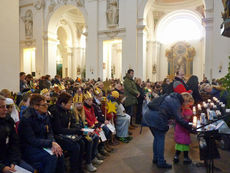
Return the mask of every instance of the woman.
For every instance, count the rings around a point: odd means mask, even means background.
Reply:
[[[192,94],[193,97],[196,104],[199,102],[203,101],[202,100],[199,90],[198,86],[199,84],[198,77],[194,75],[192,75],[189,79],[186,84],[187,84],[188,88],[188,89],[193,91]]]
[[[192,126],[188,125],[190,124],[184,120],[181,115],[181,108],[183,104],[189,104],[187,99],[193,98],[192,97],[192,95],[188,93],[181,93],[183,94],[175,93],[171,93],[170,95],[166,96],[162,96],[157,100],[162,99],[159,103],[158,109],[154,109],[153,111],[152,107],[149,104],[147,109],[143,116],[143,120],[142,120],[145,125],[150,127],[150,129],[154,137],[153,148],[154,155],[153,158],[153,163],[156,163],[159,168],[172,168],[172,165],[168,164],[164,159],[164,151],[165,135],[169,128],[168,124],[168,120],[171,119],[175,119],[177,123],[178,123],[182,126],[190,131],[192,130]],[[156,99],[154,99],[151,103],[156,102]]]

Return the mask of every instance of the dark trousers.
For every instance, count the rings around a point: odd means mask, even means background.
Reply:
[[[48,152],[43,149],[31,147],[27,147],[25,151],[23,153],[23,158],[31,165],[40,172],[43,173],[63,173],[65,172],[64,161],[64,157],[58,157],[58,158],[54,155],[50,155]]]
[[[131,106],[126,106],[125,109],[126,113],[131,116],[130,125],[132,125],[133,117],[135,116],[134,113],[134,105],[129,105]]]
[[[22,159],[18,165],[20,167],[25,169],[26,170],[31,171],[29,172],[34,172],[34,168],[24,161]],[[0,161],[3,163],[8,166],[9,166],[12,164],[8,161]]]
[[[153,159],[156,160],[158,165],[164,164],[165,163],[164,154],[165,137],[165,132],[160,131],[151,127],[150,128],[150,129],[154,137],[153,144],[153,150],[154,156],[153,154]]]
[[[137,106],[136,119],[136,124],[141,124],[142,118],[142,104],[144,103],[138,103]]]
[[[68,140],[56,139],[58,144],[61,146],[64,151],[67,151],[70,156],[70,168],[73,172],[73,169],[76,173],[77,172],[81,170],[81,166],[82,160],[81,150],[85,150],[83,149],[85,148],[81,149],[81,144],[80,146],[79,141]]]

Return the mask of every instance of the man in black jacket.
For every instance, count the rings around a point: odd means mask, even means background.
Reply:
[[[53,106],[49,109],[52,115],[52,123],[55,136],[56,139],[63,149],[69,152],[70,156],[70,161],[71,173],[80,172],[82,171],[81,164],[82,160],[82,156],[84,149],[84,143],[80,138],[83,132],[81,131],[81,127],[77,126],[75,116],[71,108],[73,101],[73,99],[71,95],[65,92],[58,97],[57,104]]]
[[[34,171],[32,170],[34,169],[24,162],[21,161],[21,154],[19,148],[19,139],[16,133],[15,129],[15,125],[14,121],[11,117],[6,115],[7,111],[6,103],[5,102],[5,98],[2,96],[0,96],[0,173],[4,173],[13,172],[16,170],[14,168],[16,164],[30,171]]]
[[[45,99],[45,97],[38,94],[32,94],[30,102],[30,107],[24,112],[23,116],[19,125],[19,129],[18,129],[22,147],[23,158],[35,168],[39,170],[39,172],[46,173],[52,173],[57,172],[61,173],[65,172],[64,167],[64,162],[62,149],[57,142],[56,144],[53,134],[50,122],[50,118],[47,113],[48,105]]]

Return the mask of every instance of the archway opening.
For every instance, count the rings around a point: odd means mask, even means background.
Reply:
[[[86,28],[85,18],[82,13],[77,7],[70,5],[64,5],[55,11],[50,18],[48,26],[48,38],[47,42],[48,50],[46,55],[47,61],[47,72],[52,75],[58,74],[64,77],[70,77],[74,79],[77,77],[84,78],[85,76],[85,62],[86,36],[84,35]]]

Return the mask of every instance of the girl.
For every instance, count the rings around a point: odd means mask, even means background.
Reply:
[[[189,144],[191,143],[190,135],[189,131],[180,125],[181,124],[176,123],[175,131],[174,135],[176,144],[175,148],[176,152],[174,158],[174,163],[178,163],[179,161],[179,156],[181,152],[184,152],[184,164],[189,164],[192,162],[188,155],[189,148]],[[184,100],[188,100],[184,102],[182,106],[182,116],[185,121],[189,122],[193,114],[193,113],[190,107],[194,104],[194,99],[191,97],[187,99]],[[188,97],[187,95],[186,97]]]

